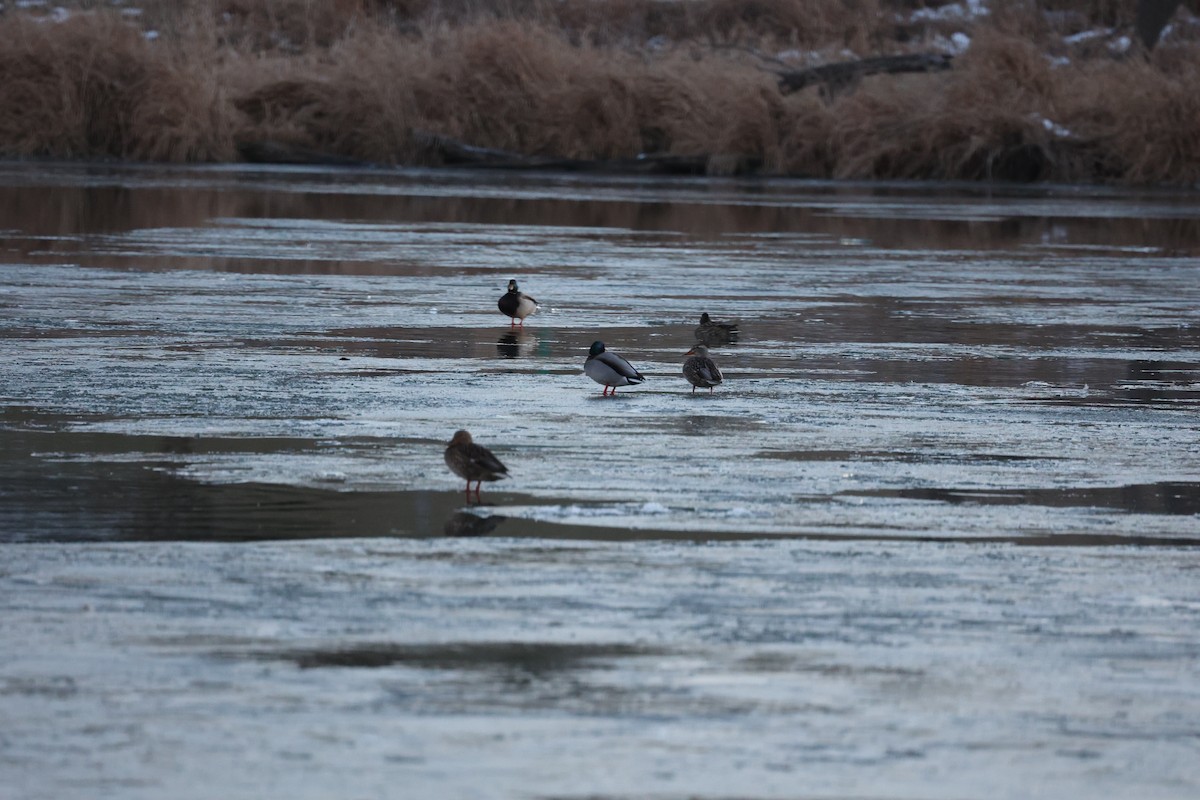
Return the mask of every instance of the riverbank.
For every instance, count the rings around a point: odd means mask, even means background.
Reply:
[[[232,162],[263,156],[425,167],[447,162],[446,141],[547,163],[635,165],[650,158],[712,174],[732,171],[817,178],[1048,181],[1189,185],[1200,182],[1200,99],[1193,88],[1200,71],[1200,20],[1181,9],[1149,55],[1132,38],[1132,3],[1013,4],[806,0],[659,2],[511,2],[498,9],[448,0],[421,2],[264,0],[169,2],[146,0],[118,5],[89,2],[7,10],[0,18],[0,156],[11,158],[113,159],[175,163]],[[945,56],[951,68],[927,72],[841,76],[788,92],[780,76],[824,65],[910,54]]]

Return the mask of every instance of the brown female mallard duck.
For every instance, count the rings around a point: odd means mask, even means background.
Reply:
[[[739,333],[739,327],[737,322],[718,322],[711,319],[708,313],[704,312],[701,316],[700,323],[695,330],[695,336],[697,341],[710,346],[730,343],[736,341]]]
[[[507,477],[508,470],[490,450],[473,442],[471,434],[465,430],[457,430],[444,451],[444,460],[451,471],[467,481],[466,488],[467,499],[470,500],[471,482],[476,481],[475,495],[477,502],[480,498],[481,481],[496,481]]]
[[[723,382],[723,376],[719,369],[708,355],[708,348],[703,344],[697,344],[685,354],[690,356],[683,365],[683,373],[685,377],[693,386],[692,393],[697,387],[704,388],[709,388],[711,394],[713,388]]]

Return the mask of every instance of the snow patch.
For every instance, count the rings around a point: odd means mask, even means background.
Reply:
[[[1073,138],[1074,134],[1071,130],[1045,117],[1040,117],[1040,122],[1043,128],[1057,138]]]
[[[638,504],[581,505],[577,504],[543,505],[522,507],[508,506],[503,509],[504,515],[521,517],[538,521],[557,521],[614,518],[626,518],[642,516],[663,516],[671,513],[667,506],[654,500]]]
[[[1113,32],[1113,28],[1105,28],[1103,29],[1094,29],[1067,36],[1063,38],[1063,42],[1069,45],[1075,45],[1099,38],[1111,36]]]
[[[991,12],[984,0],[966,0],[966,3],[953,3],[935,8],[923,8],[915,10],[909,17],[910,22],[923,22],[940,21],[963,20],[989,16]]]

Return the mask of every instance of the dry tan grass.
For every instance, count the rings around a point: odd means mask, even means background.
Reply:
[[[868,77],[854,90],[826,103],[814,89],[781,96],[769,71],[777,53],[799,60],[922,50],[953,30],[948,24],[903,22],[920,0],[400,0],[144,0],[141,17],[122,17],[104,4],[78,0],[86,9],[65,23],[32,22],[19,13],[0,16],[0,153],[10,156],[196,161],[233,159],[239,142],[269,141],[385,164],[437,163],[413,131],[429,131],[481,146],[552,158],[616,159],[647,153],[713,156],[714,167],[748,155],[769,173],[819,177],[1052,180],[1098,180],[1135,183],[1200,182],[1200,97],[1192,88],[1200,74],[1200,43],[1178,40],[1146,57],[1115,58],[1101,42],[1072,50],[1063,37],[1097,23],[1123,24],[1132,17],[1132,0],[1057,0],[1048,16],[1027,1],[1003,4],[969,28],[973,44],[946,74]],[[1047,53],[1071,57],[1056,66]]]
[[[1086,65],[1080,69],[1073,90],[1064,99],[1064,116],[1071,119],[1084,140],[1089,142],[1090,172],[1095,176],[1140,184],[1166,183],[1191,185],[1200,183],[1200,94],[1196,89],[1200,74],[1200,54],[1193,53],[1189,59],[1173,59],[1170,70],[1145,62]]]
[[[233,153],[218,87],[195,65],[177,64],[116,18],[98,13],[52,26],[19,19],[5,21],[0,27],[0,151],[10,155],[33,155],[78,158],[114,157],[141,160],[192,161],[228,159]]]
[[[645,152],[680,154],[742,152],[764,154],[777,140],[774,117],[782,103],[768,76],[754,69],[716,59],[697,62],[681,52],[650,60],[622,51],[572,44],[558,32],[505,19],[436,29],[419,38],[398,37],[379,30],[364,31],[347,38],[329,51],[327,63],[308,65],[245,92],[233,103],[250,120],[243,137],[278,139],[385,163],[411,162],[423,156],[410,140],[410,130],[435,131],[476,145],[538,156],[572,159],[629,158]]]
[[[1036,180],[1056,177],[1049,132],[1041,120],[1053,118],[1057,83],[1047,60],[1027,41],[995,33],[979,37],[955,70],[945,75],[879,78],[836,106],[832,137],[836,145],[836,177]]]

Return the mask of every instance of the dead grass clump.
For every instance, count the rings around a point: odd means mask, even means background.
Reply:
[[[782,174],[813,178],[832,178],[837,171],[837,149],[834,145],[836,124],[835,113],[815,92],[804,92],[789,97],[779,124],[781,132],[778,163],[773,165]]]
[[[822,0],[708,0],[696,11],[698,32],[716,41],[738,41],[786,43],[808,47],[815,47],[834,43],[860,50],[866,50],[870,42],[877,41],[884,15],[878,0],[846,0],[841,3]]]
[[[579,157],[590,151],[602,156],[625,152],[637,146],[637,130],[629,92],[621,77],[631,57],[615,52],[605,59],[592,47],[575,47],[548,29],[506,21],[477,23],[448,33],[431,43],[437,63],[423,85],[421,113],[431,122],[474,143],[536,155]]]
[[[433,57],[426,43],[397,37],[379,27],[364,27],[329,50],[323,62],[299,71],[294,68],[282,70],[289,77],[277,86],[292,102],[279,105],[267,118],[271,134],[260,138],[279,138],[327,152],[377,163],[420,163],[422,152],[411,143],[411,129],[427,127],[420,112],[421,98],[416,94],[433,68]],[[292,74],[304,81],[303,87],[292,88]]]
[[[1152,63],[1136,61],[1085,66],[1080,69],[1067,103],[1070,124],[1089,145],[1088,151],[1092,160],[1090,176],[1127,183],[1193,185],[1200,183],[1200,94],[1195,90],[1200,76],[1200,56],[1189,61],[1172,59],[1172,70],[1164,70]]]
[[[715,59],[702,64],[678,52],[650,60],[617,51],[569,42],[560,32],[503,19],[432,31],[422,38],[400,38],[381,32],[356,34],[329,51],[328,62],[303,77],[265,83],[239,96],[234,104],[248,116],[251,127],[241,135],[271,138],[375,161],[411,163],[424,155],[408,138],[412,130],[434,131],[475,145],[535,156],[570,159],[618,159],[645,153],[685,154],[734,153],[764,157],[777,143],[776,119],[781,102],[769,80],[758,71]]]
[[[380,28],[358,31],[328,51],[322,61],[297,70],[295,64],[275,66],[280,78],[253,84],[236,95],[235,105],[248,120],[238,139],[269,139],[381,163],[417,163],[428,155],[412,140],[411,131],[423,130],[460,139],[473,145],[543,156],[586,158],[636,153],[638,134],[631,90],[621,75],[628,56],[604,57],[590,48],[575,48],[553,32],[508,21],[491,21],[431,30],[423,37],[400,37]],[[228,70],[246,75],[240,65]]]
[[[439,68],[415,94],[425,98],[420,110],[429,123],[473,143],[537,155],[568,158],[627,158],[643,153],[693,154],[749,151],[760,155],[772,138],[768,94],[760,90],[770,84],[758,72],[715,60],[703,64],[677,52],[652,61],[589,45],[574,46],[555,31],[510,23],[481,24],[450,35],[436,50],[443,55]]]
[[[989,95],[976,99],[985,103],[989,99],[998,102],[1009,100],[1015,95],[1048,98],[1054,95],[1056,84],[1049,61],[1034,43],[1025,38],[984,30],[976,37],[967,53],[958,60],[954,70],[964,78],[958,87],[961,91]],[[959,96],[954,99],[969,101],[973,98]]]
[[[942,0],[232,0],[143,0],[141,16],[123,16],[90,0],[75,0],[68,20],[16,10],[0,17],[0,155],[183,161],[234,158],[234,142],[251,145],[243,152],[309,152],[316,160],[344,157],[389,164],[434,163],[438,156],[418,130],[485,147],[554,159],[624,159],[644,154],[710,157],[710,169],[736,169],[751,160],[772,174],[859,178],[1077,180],[1186,184],[1200,181],[1200,46],[1183,24],[1148,58],[1120,56],[1119,31],[1068,41],[1070,33],[1093,31],[1102,18],[1125,24],[1134,0],[992,3],[992,14],[968,19],[911,13]],[[971,44],[947,73],[870,76],[824,103],[815,87],[781,96],[770,70],[853,50],[864,55],[963,45],[965,35]]]
[[[598,46],[630,48],[643,46],[648,42],[665,40],[678,42],[693,37],[695,8],[700,3],[663,0],[564,0],[551,7],[544,24],[558,26],[575,42],[586,42]]]
[[[984,32],[952,71],[943,75],[867,81],[858,92],[835,103],[832,109],[833,176],[856,178],[926,178],[960,180],[1074,181],[1083,180],[1143,184],[1196,185],[1200,180],[1200,95],[1194,90],[1200,77],[1200,54],[1184,48],[1150,59],[1096,59],[1056,67],[1025,39]]]
[[[682,53],[649,65],[644,75],[639,74],[636,83],[641,130],[653,129],[663,133],[659,144],[643,135],[642,152],[665,152],[684,155],[703,153],[748,156],[774,168],[782,162],[780,126],[785,115],[784,103],[772,81],[762,73],[735,62],[712,58],[698,63]]]
[[[232,151],[222,123],[216,89],[199,69],[177,68],[156,48],[128,27],[105,15],[91,15],[55,25],[44,25],[13,18],[0,25],[0,151],[13,157],[34,155],[79,158],[113,157],[137,160],[200,161],[230,158]]]
[[[919,76],[886,79],[865,83],[859,92],[835,104],[833,134],[837,153],[835,176],[857,178],[930,178],[952,180],[1035,180],[1056,177],[1061,168],[1047,122],[1055,104],[1055,84],[1047,62],[1028,42],[1003,36],[982,37],[955,70],[942,76]]]
[[[141,14],[136,18],[145,29],[157,31],[177,42],[202,36],[214,36],[221,46],[243,51],[299,53],[331,46],[377,9],[367,0],[139,0],[138,5]]]
[[[301,52],[310,48],[329,47],[345,35],[365,13],[363,0],[222,0],[214,9],[226,25],[226,34],[231,44],[248,46],[258,50],[282,49],[286,51]]]
[[[642,47],[651,39],[675,43],[698,41],[728,43],[819,46],[833,41],[845,46],[861,45],[878,34],[885,21],[880,0],[645,0],[504,0],[495,3],[476,0],[378,0],[370,7],[409,29],[425,29],[431,25],[465,26],[485,21],[507,20],[559,30],[571,41],[610,47]]]

